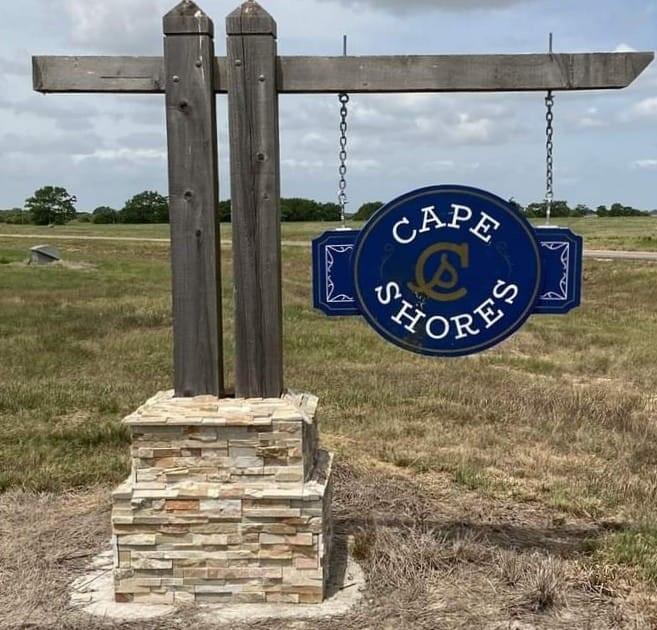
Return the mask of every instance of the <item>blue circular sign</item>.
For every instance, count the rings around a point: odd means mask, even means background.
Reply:
[[[408,193],[383,206],[364,227],[356,244],[353,257],[355,295],[363,316],[374,329],[387,340],[407,350],[431,356],[459,356],[477,353],[497,344],[515,332],[530,316],[538,298],[541,275],[541,262],[538,244],[531,226],[508,202],[490,193],[470,187],[445,185],[425,188]]]

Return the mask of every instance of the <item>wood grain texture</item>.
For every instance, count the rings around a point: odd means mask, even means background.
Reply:
[[[279,397],[283,390],[281,257],[280,214],[280,166],[278,106],[275,25],[270,17],[254,3],[247,3],[228,17],[228,91],[235,302],[235,392],[237,397]]]
[[[337,93],[345,91],[354,93],[520,91],[618,89],[629,86],[655,58],[652,52],[631,53],[592,53],[570,54],[486,55],[336,57],[279,57],[277,61],[277,84],[279,93]],[[34,89],[41,92],[101,92],[160,93],[164,91],[163,59],[155,57],[33,57]],[[228,88],[228,67],[226,57],[216,57],[213,89],[218,93],[226,93]]]
[[[192,34],[214,36],[214,26],[212,21],[199,7],[193,0],[182,0],[180,3],[164,16],[164,26],[166,35],[185,34]]]
[[[584,54],[467,55],[375,57],[281,57],[279,61],[279,83],[281,92],[294,93],[377,92],[448,92],[578,90],[593,89],[616,89],[626,87],[644,70],[654,57],[653,53],[594,53]]]
[[[174,387],[177,396],[192,396],[206,394],[223,395],[223,379],[220,249],[219,225],[217,214],[219,196],[216,115],[216,100],[213,87],[214,45],[211,35],[199,33],[208,18],[197,14],[200,24],[197,29],[192,21],[187,21],[188,33],[181,32],[180,15],[170,15],[164,19],[165,42],[166,110],[168,143],[173,309],[174,365]]]
[[[160,57],[117,57],[95,56],[88,57],[70,56],[46,56],[44,57],[33,57],[33,87],[37,92],[48,93],[164,93],[164,59]]]

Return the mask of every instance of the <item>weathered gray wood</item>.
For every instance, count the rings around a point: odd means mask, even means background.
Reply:
[[[165,78],[168,145],[173,307],[174,383],[177,396],[190,396],[208,394],[223,395],[223,386],[220,245],[217,211],[219,198],[216,115],[216,100],[213,88],[214,46],[209,20],[193,2],[184,1],[164,18],[165,48]]]
[[[117,93],[164,93],[164,61],[162,57],[103,57],[93,56],[89,57],[67,56],[38,56],[32,58],[33,68],[33,90],[44,93],[98,93],[102,92]]]
[[[275,22],[256,2],[246,2],[227,18],[228,87],[234,275],[235,291],[235,349],[236,355],[235,384],[237,397],[279,397],[283,390],[280,206],[280,171],[278,107]]]
[[[464,55],[376,57],[281,57],[279,64],[279,80],[281,92],[292,93],[323,92],[327,93],[342,92],[449,92],[570,90],[623,88],[630,84],[647,66],[654,57],[653,53],[595,53],[585,54]]]
[[[385,57],[279,57],[277,64],[277,83],[279,93],[400,92],[440,92],[521,91],[617,89],[629,86],[655,58],[652,52],[631,53],[598,53],[564,54],[411,56]],[[34,89],[41,92],[101,92],[156,93],[163,92],[163,59],[153,57],[33,57]],[[217,93],[226,93],[228,84],[226,57],[217,57],[215,63],[214,88]]]

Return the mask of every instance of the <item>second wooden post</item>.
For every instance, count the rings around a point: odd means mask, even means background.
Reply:
[[[279,397],[283,390],[280,204],[280,162],[278,112],[276,23],[270,15],[254,1],[247,1],[227,17],[228,86],[233,247],[235,294],[236,397]]]

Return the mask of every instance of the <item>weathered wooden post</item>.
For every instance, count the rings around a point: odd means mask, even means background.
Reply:
[[[280,176],[276,24],[272,17],[254,1],[247,1],[227,17],[228,86],[234,271],[235,285],[235,335],[236,353],[235,388],[237,397],[279,397],[283,390],[280,208]]]
[[[223,384],[220,246],[217,212],[219,196],[215,92],[214,87],[214,28],[211,20],[193,1],[185,0],[164,17],[164,59],[168,144],[173,310],[174,369],[174,388],[177,396],[187,397],[205,394],[223,395]]]

